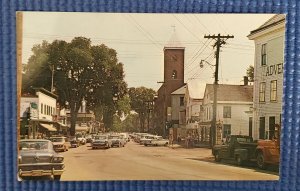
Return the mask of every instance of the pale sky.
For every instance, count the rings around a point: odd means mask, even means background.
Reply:
[[[253,30],[257,28],[274,15],[268,14],[145,14],[137,13],[133,14],[123,13],[73,13],[51,12],[24,12],[23,19],[23,63],[27,63],[28,59],[32,53],[31,49],[34,44],[40,44],[44,39],[51,43],[55,39],[64,40],[70,42],[75,36],[83,36],[91,39],[93,44],[104,44],[117,51],[119,62],[124,63],[125,75],[125,80],[128,84],[128,87],[136,87],[143,86],[157,90],[161,85],[156,82],[163,81],[163,48],[169,41],[175,29],[176,34],[181,43],[185,48],[185,82],[194,79],[208,83],[213,83],[213,76],[214,68],[206,64],[201,69],[199,66],[200,61],[204,59],[211,64],[215,64],[214,51],[213,46],[214,40],[205,39],[204,35],[214,34],[229,35],[234,35],[234,39],[228,39],[221,49],[219,75],[219,83],[230,84],[241,84],[243,77],[246,73],[247,66],[254,64],[254,42],[247,39],[247,35]]]

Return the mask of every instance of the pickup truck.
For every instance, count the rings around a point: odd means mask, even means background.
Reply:
[[[250,161],[255,161],[256,159],[256,151],[257,143],[253,141],[253,138],[249,136],[239,135],[231,135],[226,138],[226,142],[221,145],[215,145],[212,150],[212,154],[214,155],[215,159],[216,163],[217,162],[221,161],[221,159],[231,159],[236,161],[238,165],[243,165],[245,162]]]

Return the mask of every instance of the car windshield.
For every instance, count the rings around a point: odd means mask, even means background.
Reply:
[[[49,139],[53,142],[63,142],[64,139],[62,138],[51,138]]]
[[[49,146],[48,143],[49,142],[43,141],[22,141],[21,143],[20,141],[19,150],[47,150]]]
[[[119,139],[119,136],[110,136],[110,139]]]
[[[161,140],[159,139],[163,139],[162,136],[157,136],[156,139]]]

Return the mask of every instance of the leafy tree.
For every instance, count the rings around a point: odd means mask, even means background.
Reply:
[[[57,76],[55,79],[55,85],[57,93],[59,96],[58,102],[63,108],[67,102],[70,110],[71,120],[70,134],[73,135],[75,134],[75,128],[78,111],[80,109],[83,100],[90,88],[90,84],[92,84],[93,80],[90,75],[92,71],[92,63],[93,59],[92,55],[90,51],[91,47],[91,40],[83,37],[76,37],[69,43],[60,40],[56,40],[49,46],[48,51],[48,64],[53,68],[57,69]]]
[[[124,113],[129,113],[130,109],[129,104],[129,98],[124,96],[127,94],[127,85],[124,81],[124,77],[123,64],[118,62],[116,51],[102,44],[100,45],[92,46],[90,39],[82,37],[76,37],[70,43],[62,40],[55,40],[50,44],[45,41],[40,45],[33,46],[33,54],[30,58],[26,68],[26,71],[23,77],[23,84],[22,89],[27,92],[33,91],[31,87],[42,87],[51,90],[52,78],[53,74],[55,92],[58,96],[58,101],[61,107],[69,107],[71,115],[71,123],[70,134],[75,135],[75,126],[78,111],[84,98],[87,102],[88,109],[92,109],[95,113],[99,121],[103,120],[106,127],[111,128],[113,124],[113,117],[116,112],[120,116]]]
[[[137,113],[130,113],[130,114],[126,116],[126,117],[122,122],[122,130],[126,132],[139,132],[139,117]]]
[[[249,79],[249,82],[254,82],[254,66],[250,65],[247,69],[247,72],[246,73]]]
[[[147,102],[153,100],[156,93],[153,89],[144,87],[140,87],[136,88],[130,88],[129,91],[129,95],[131,102],[131,109],[138,113],[140,124],[140,131],[144,131],[145,129],[145,122],[149,114],[149,110]]]
[[[29,93],[33,94],[34,92],[33,86],[34,87],[43,87],[46,89],[50,90],[51,86],[51,69],[48,65],[47,60],[48,62],[48,57],[47,50],[49,46],[49,44],[47,41],[43,41],[42,44],[37,45],[33,46],[32,50],[33,54],[29,59],[27,64],[24,64],[24,68],[22,76],[22,92],[25,93]]]
[[[102,45],[92,47],[93,63],[93,72],[91,75],[95,78],[93,82],[90,87],[91,88],[86,98],[88,101],[88,107],[95,112],[96,119],[102,119],[105,125],[106,129],[111,129],[113,125],[113,117],[116,111],[119,117],[125,114],[129,113],[130,109],[129,98],[126,98],[127,89],[127,85],[124,78],[123,64],[118,62],[117,55],[116,51],[102,44]]]

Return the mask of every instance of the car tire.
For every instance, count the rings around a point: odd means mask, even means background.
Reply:
[[[257,164],[258,168],[262,169],[266,169],[266,165],[262,151],[261,153],[260,151],[257,155],[257,159],[256,157],[257,160]]]
[[[62,151],[66,152],[67,150],[65,146],[64,145],[64,150]]]
[[[214,155],[215,159],[215,162],[220,162],[221,160],[219,153],[219,152],[216,151]]]
[[[61,175],[54,175],[53,178],[54,176],[54,180],[60,180],[61,179]]]
[[[168,146],[168,142],[167,141],[164,145],[164,146]]]

